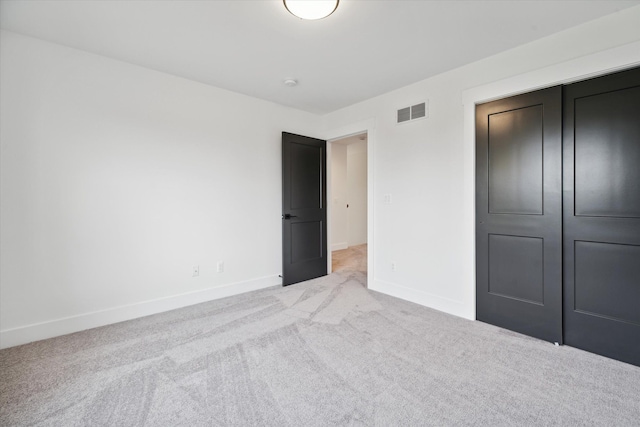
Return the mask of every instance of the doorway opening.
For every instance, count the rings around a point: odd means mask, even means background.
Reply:
[[[328,160],[331,170],[329,186],[330,190],[330,218],[331,226],[329,231],[331,256],[331,272],[343,272],[352,271],[367,274],[368,244],[368,133],[364,132],[331,141],[330,157]]]

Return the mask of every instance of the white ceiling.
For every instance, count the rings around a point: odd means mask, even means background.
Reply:
[[[338,10],[327,19],[316,21],[302,21],[289,14],[280,0],[190,1],[44,0],[12,1],[4,0],[0,3],[0,26],[4,29],[47,40],[314,113],[326,113],[372,97],[622,9],[640,4],[640,0],[628,1],[605,0],[533,1],[512,0],[496,1],[403,1],[341,0]],[[282,84],[285,78],[297,78],[298,87],[290,88]]]

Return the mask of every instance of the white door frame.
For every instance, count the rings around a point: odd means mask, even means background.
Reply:
[[[331,179],[332,175],[331,166],[331,152],[332,142],[347,137],[363,133],[367,133],[367,246],[367,282],[372,284],[374,276],[374,254],[375,250],[374,233],[374,172],[375,138],[375,119],[369,119],[367,120],[350,124],[326,131],[323,135],[323,139],[327,140],[326,160],[327,186],[327,263],[327,272],[332,272],[332,259],[331,252],[332,242],[331,238],[332,224],[332,205],[329,201],[333,200],[331,192]]]

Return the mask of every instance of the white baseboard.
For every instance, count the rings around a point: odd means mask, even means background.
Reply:
[[[424,306],[457,316],[471,320],[475,320],[473,308],[462,302],[421,291],[409,288],[393,283],[377,280],[372,280],[369,285],[369,289]]]
[[[342,243],[338,243],[332,244],[331,249],[333,251],[347,249],[348,247],[348,243],[346,242],[340,242]]]
[[[120,322],[167,311],[264,288],[282,284],[282,279],[278,276],[269,276],[176,295],[112,308],[16,328],[0,331],[0,349],[11,347],[45,339]]]

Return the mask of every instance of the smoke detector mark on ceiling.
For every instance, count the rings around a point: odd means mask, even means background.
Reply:
[[[408,107],[401,108],[397,110],[397,124],[404,123],[428,117],[428,101],[427,101]]]

